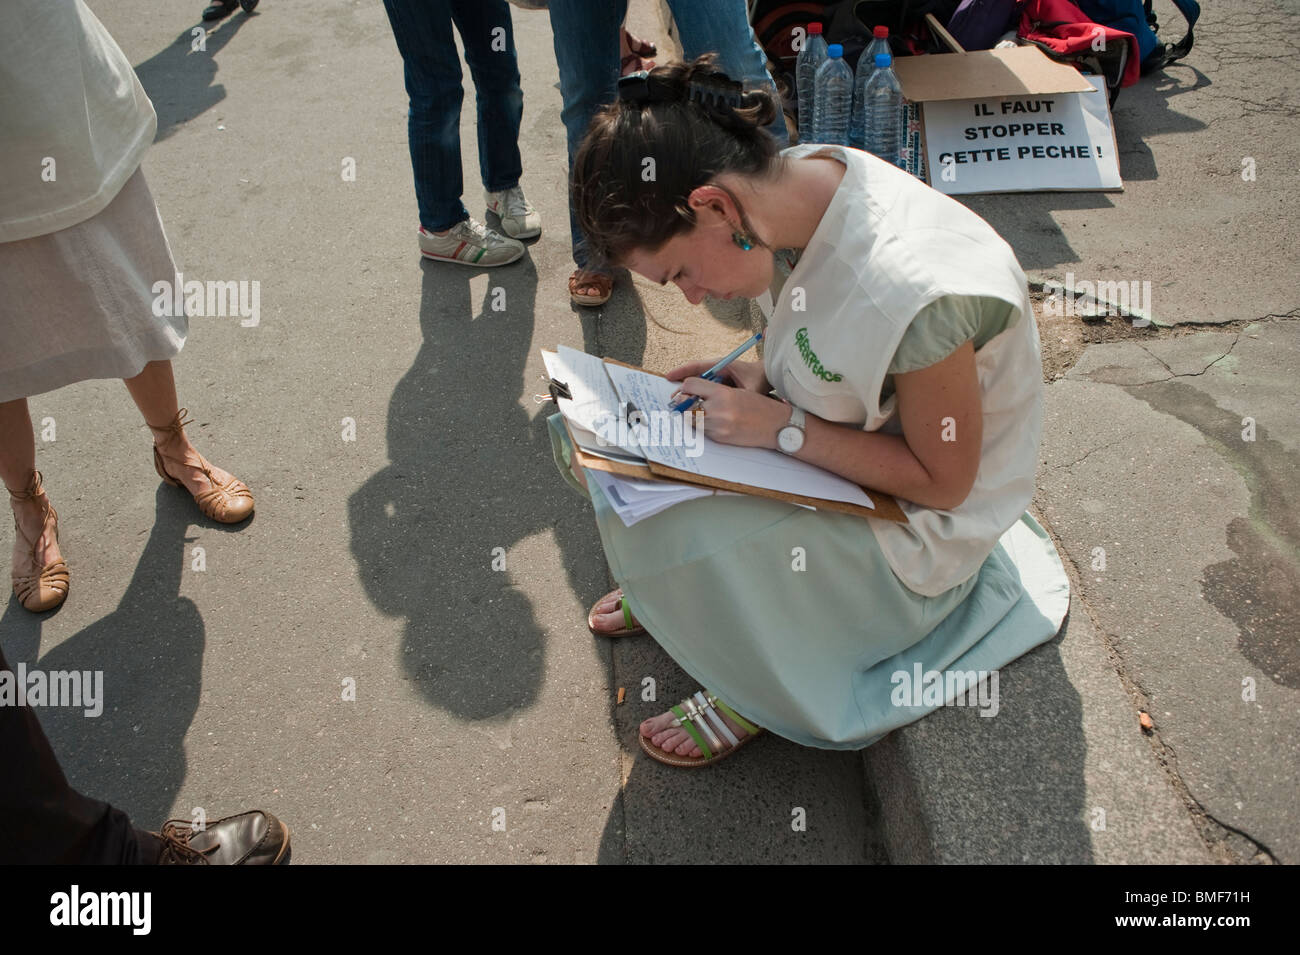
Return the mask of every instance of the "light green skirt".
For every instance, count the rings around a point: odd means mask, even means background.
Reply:
[[[593,481],[588,494],[567,470],[571,445],[557,414],[549,420],[556,464],[569,484],[591,500],[607,560],[636,618],[685,671],[751,721],[799,744],[830,749],[859,749],[950,701],[922,691],[926,681],[952,687],[954,675],[995,671],[1056,634],[1068,608],[1069,581],[1048,534],[1027,514],[1003,536],[974,578],[935,597],[922,597],[901,584],[881,552],[867,519],[747,496],[710,496],[681,503],[627,528]]]

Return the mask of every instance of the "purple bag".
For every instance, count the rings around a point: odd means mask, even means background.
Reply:
[[[963,0],[947,25],[947,29],[966,51],[991,49],[1003,34],[1015,29],[1019,5],[1017,0]]]

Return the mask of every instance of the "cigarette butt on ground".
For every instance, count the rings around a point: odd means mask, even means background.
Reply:
[[[617,704],[620,705],[624,702],[625,694],[625,688],[619,686],[617,696]]]
[[[1145,712],[1139,712],[1139,718],[1140,724],[1143,730],[1149,732],[1153,730],[1153,723],[1149,714]]]

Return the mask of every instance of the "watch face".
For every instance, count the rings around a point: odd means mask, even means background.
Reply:
[[[788,454],[796,453],[802,446],[804,439],[804,434],[802,430],[793,426],[787,426],[778,431],[778,443],[782,451]]]

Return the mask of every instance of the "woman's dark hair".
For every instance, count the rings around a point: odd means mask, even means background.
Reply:
[[[716,68],[713,53],[692,61],[659,66],[639,80],[624,79],[619,100],[597,114],[573,161],[571,200],[593,261],[617,266],[635,249],[657,250],[676,235],[694,229],[696,218],[687,201],[692,191],[726,173],[760,176],[770,174],[779,160],[777,143],[765,128],[777,115],[776,103],[766,91],[744,91]],[[742,228],[751,232],[742,209]]]

